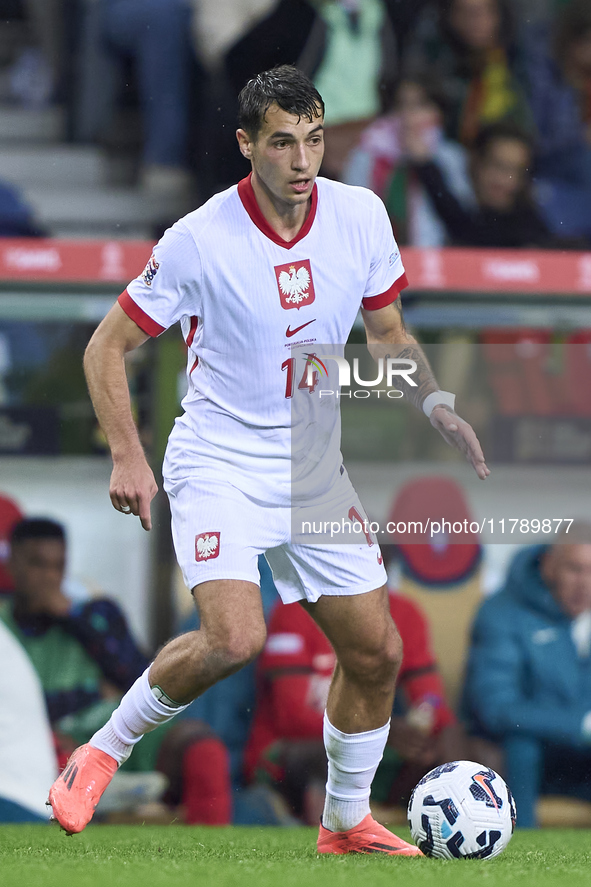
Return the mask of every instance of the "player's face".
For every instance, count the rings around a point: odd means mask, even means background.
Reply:
[[[305,204],[311,195],[315,179],[318,173],[324,153],[323,118],[320,114],[311,121],[286,112],[274,103],[267,111],[261,129],[253,141],[244,130],[237,131],[241,152],[252,162],[253,176],[275,205],[287,208]]]
[[[557,544],[550,552],[546,560],[544,572],[546,580],[562,610],[571,618],[575,618],[591,608],[591,544]]]
[[[14,580],[16,594],[21,597],[29,603],[36,603],[41,601],[46,595],[57,592],[61,589],[65,568],[65,545],[60,539],[27,539],[13,546],[9,563],[9,568]]]

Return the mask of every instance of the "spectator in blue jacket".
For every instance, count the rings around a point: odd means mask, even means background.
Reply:
[[[554,545],[530,547],[519,551],[511,564],[504,588],[483,603],[475,618],[466,682],[466,702],[478,733],[502,744],[505,758],[505,776],[515,796],[520,827],[536,826],[536,803],[540,793],[569,795],[591,800],[591,525],[575,523]]]

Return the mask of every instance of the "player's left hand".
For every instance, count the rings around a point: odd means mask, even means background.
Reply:
[[[482,449],[475,433],[471,426],[446,405],[435,406],[431,413],[430,420],[432,426],[436,428],[449,445],[454,447],[464,454],[467,461],[471,463],[480,479],[486,479],[490,473],[490,469],[487,467]]]

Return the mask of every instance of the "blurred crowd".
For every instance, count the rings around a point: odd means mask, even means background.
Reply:
[[[475,760],[504,774],[515,796],[520,827],[543,825],[541,798],[550,795],[585,805],[588,826],[591,796],[591,524],[577,521],[553,543],[517,548],[499,590],[483,599],[481,589],[481,547],[477,538],[458,545],[385,545],[380,548],[388,569],[391,613],[402,638],[404,650],[387,746],[372,787],[372,811],[382,822],[403,821],[412,787],[433,767],[453,759]],[[146,821],[217,825],[230,824],[316,825],[323,809],[327,767],[322,737],[324,709],[335,663],[334,651],[307,611],[298,604],[283,605],[278,598],[266,560],[260,558],[261,591],[268,633],[265,647],[258,660],[210,689],[174,720],[149,732],[117,773],[98,808],[98,820],[114,822]],[[102,595],[93,595],[67,581],[67,540],[64,525],[49,518],[24,517],[15,502],[0,496],[0,661],[8,678],[0,690],[0,822],[46,822],[45,800],[49,786],[75,746],[88,740],[151,660],[134,638],[121,605]],[[400,492],[394,507],[416,507],[424,479]],[[194,612],[178,625],[180,631],[198,630],[200,617]],[[469,513],[461,490],[455,487],[453,509]],[[564,822],[573,824],[572,809]]]
[[[161,0],[11,0],[31,22],[31,43],[12,64],[10,79],[13,100],[29,105],[58,102],[67,107],[71,140],[124,150],[132,112],[140,119],[137,174],[140,185],[152,192],[190,194],[193,205],[242,177],[249,169],[235,146],[236,98],[243,84],[260,71],[284,63],[296,64],[312,77],[326,104],[326,152],[322,174],[373,189],[385,200],[399,243],[417,246],[588,247],[591,234],[591,7],[586,0]]]

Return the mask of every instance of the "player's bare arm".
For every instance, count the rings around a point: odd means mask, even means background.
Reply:
[[[117,302],[101,323],[90,340],[84,356],[84,368],[89,391],[98,420],[105,434],[112,454],[113,466],[110,487],[110,498],[115,509],[124,513],[129,513],[139,516],[144,529],[151,529],[150,504],[157,491],[155,479],[146,459],[133,418],[125,366],[125,355],[142,344],[148,337],[125,313]]]
[[[417,368],[413,376],[416,386],[411,386],[402,376],[399,384],[405,395],[418,409],[422,409],[426,398],[439,392],[439,387],[428,361],[420,345],[406,329],[402,312],[400,295],[392,304],[374,311],[361,310],[366,330],[368,349],[374,359],[392,357],[399,359],[409,359],[416,362]],[[490,473],[485,461],[481,446],[471,426],[459,416],[448,403],[443,402],[434,404],[429,417],[432,425],[437,429],[449,445],[458,449],[472,465],[480,478],[485,479]]]

